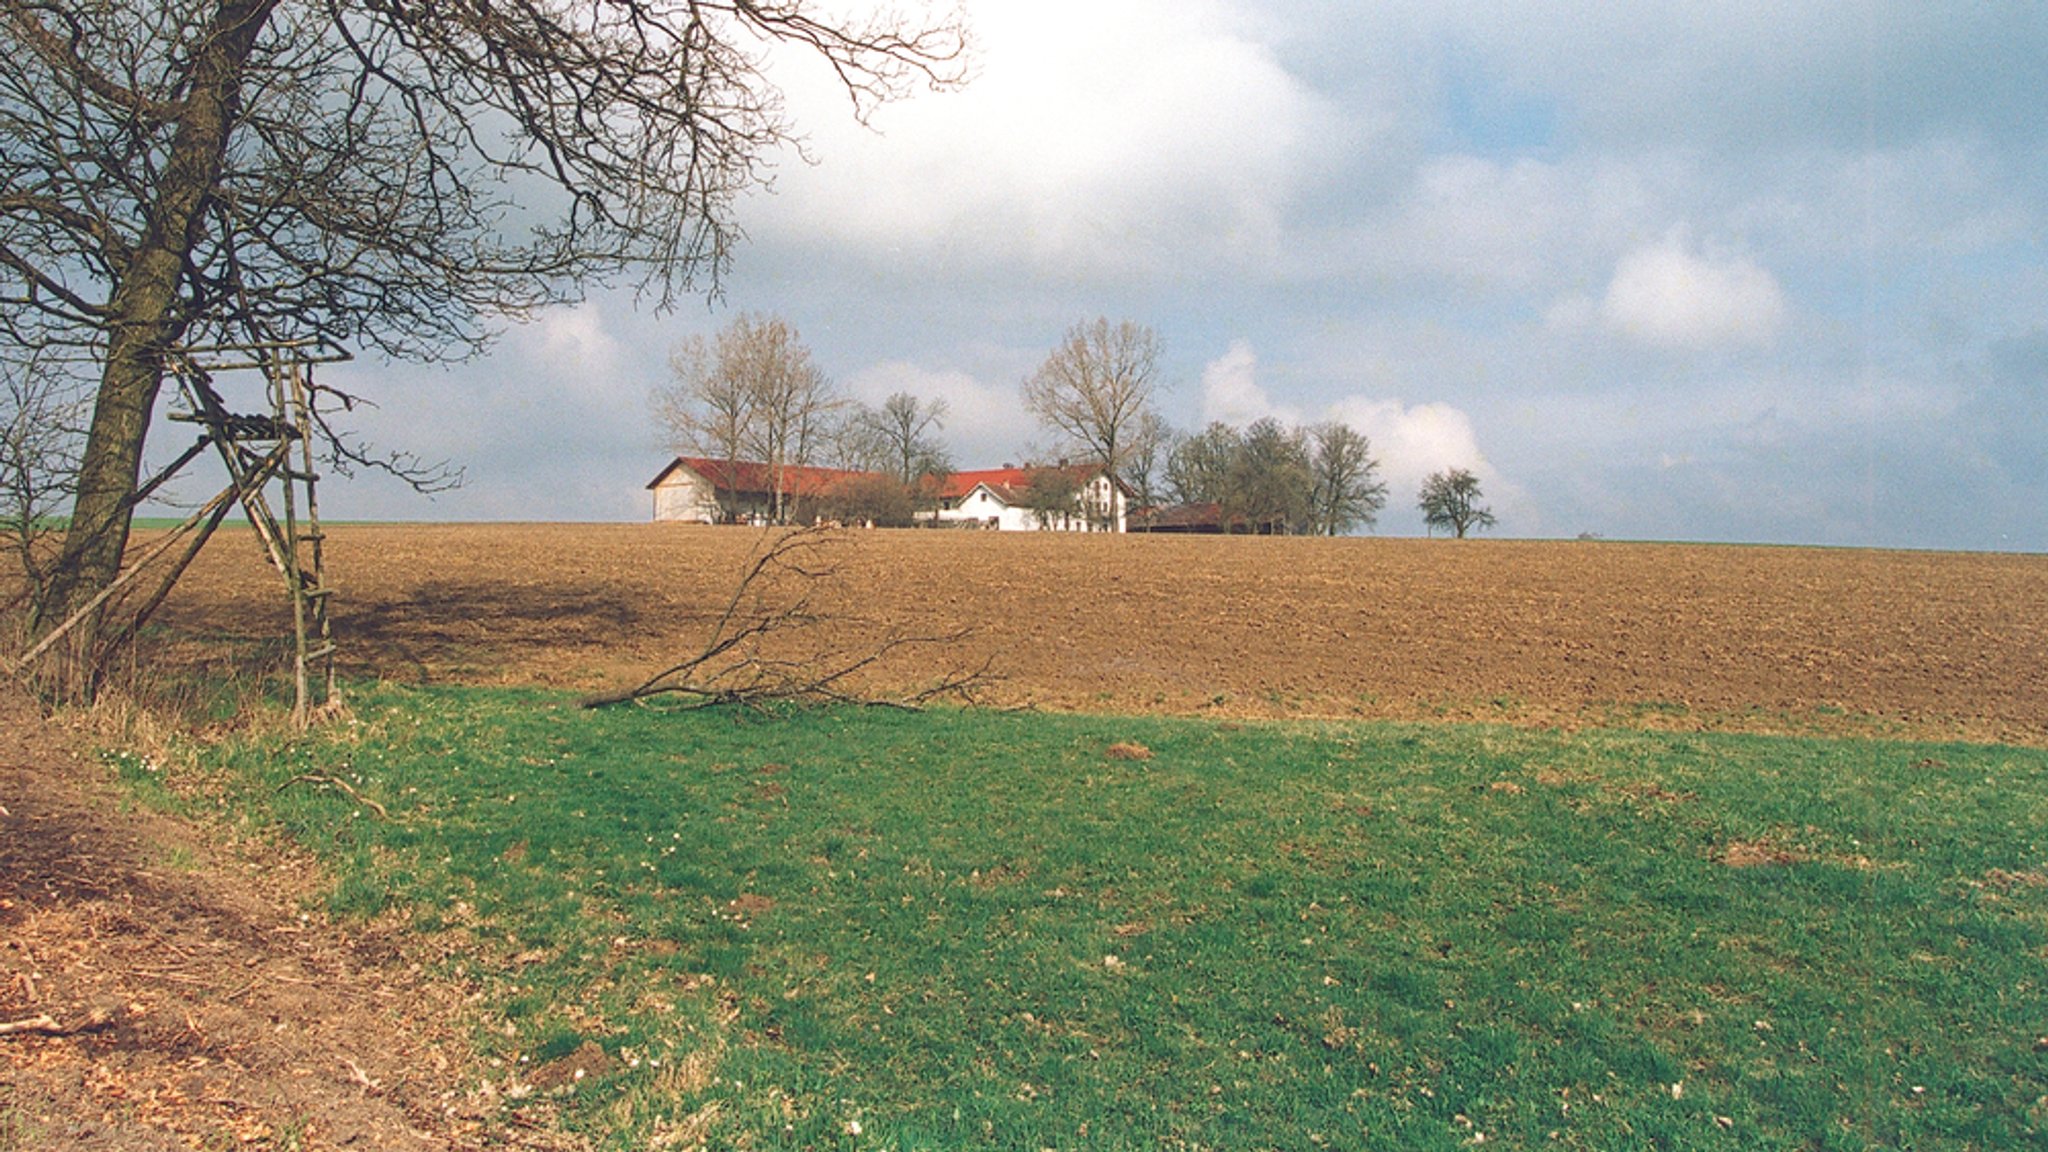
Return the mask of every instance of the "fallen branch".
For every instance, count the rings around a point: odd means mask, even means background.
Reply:
[[[830,527],[810,527],[764,537],[749,558],[729,600],[698,651],[628,688],[592,694],[581,701],[584,708],[597,708],[667,695],[690,698],[700,706],[728,705],[761,706],[784,701],[810,701],[915,710],[940,697],[972,698],[974,691],[997,680],[992,659],[971,670],[952,669],[919,691],[891,697],[869,696],[847,688],[849,682],[888,659],[914,649],[951,649],[972,634],[971,628],[927,635],[890,634],[863,647],[831,647],[819,642],[806,647],[803,640],[843,630],[850,621],[815,609],[813,594],[839,574],[826,549],[847,537]],[[794,655],[765,651],[771,643],[797,651]]]
[[[387,809],[377,801],[363,795],[345,781],[335,777],[316,774],[298,774],[278,786],[276,792],[281,792],[295,783],[310,783],[333,787],[343,792],[356,802],[370,809],[380,818],[387,821],[392,819]]]
[[[111,1023],[112,1015],[102,1010],[94,1010],[83,1021],[70,1025],[65,1025],[47,1013],[41,1013],[34,1017],[8,1022],[0,1022],[0,1037],[21,1034],[35,1034],[57,1036],[70,1035],[99,1029]]]
[[[352,1059],[344,1058],[343,1062],[350,1071],[350,1079],[372,1094],[381,1090],[381,1082],[373,1079]]]
[[[9,1022],[0,1022],[0,1036],[22,1033],[43,1033],[61,1036],[66,1030],[57,1020],[47,1014],[41,1014],[32,1018]]]

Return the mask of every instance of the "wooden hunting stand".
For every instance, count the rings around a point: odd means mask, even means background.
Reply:
[[[225,465],[230,481],[224,489],[134,559],[108,587],[13,663],[25,667],[85,618],[100,612],[154,563],[184,545],[152,593],[111,634],[110,649],[133,638],[232,509],[239,503],[271,563],[284,580],[293,611],[295,721],[305,725],[317,707],[335,700],[333,642],[325,579],[312,436],[316,417],[311,365],[348,360],[348,355],[311,341],[273,341],[177,349],[166,358],[166,372],[176,380],[184,407],[170,412],[170,420],[198,425],[199,439],[135,491],[131,506],[147,499],[211,446]],[[241,414],[230,411],[214,384],[215,373],[253,371],[263,373],[267,414]],[[274,481],[278,485],[275,507],[270,494]]]

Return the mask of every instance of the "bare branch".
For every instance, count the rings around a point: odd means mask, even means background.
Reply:
[[[847,650],[825,640],[849,622],[813,608],[815,593],[839,574],[829,552],[851,539],[839,529],[810,527],[764,535],[745,565],[728,602],[697,651],[628,688],[594,694],[581,701],[589,709],[669,695],[693,700],[699,705],[759,705],[796,700],[914,708],[944,697],[966,698],[997,679],[991,659],[972,669],[951,669],[907,696],[866,695],[853,687],[864,674],[905,653],[951,650],[971,634],[969,629],[933,634],[891,633],[874,642]]]

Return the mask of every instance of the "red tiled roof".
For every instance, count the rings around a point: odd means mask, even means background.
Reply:
[[[1034,475],[1046,471],[1066,471],[1077,485],[1084,485],[1101,472],[1099,465],[1070,465],[1063,469],[1039,467],[1016,467],[954,472],[946,476],[939,493],[940,498],[952,500],[965,497],[978,485],[985,484],[999,497],[1012,504],[1021,503]]]
[[[708,458],[679,456],[646,486],[651,489],[658,486],[678,467],[686,467],[710,483],[719,491],[747,494],[771,494],[775,488],[773,470],[764,463],[748,461],[727,461]],[[874,474],[859,471],[792,465],[783,467],[781,489],[786,496],[813,497],[824,495],[838,484],[848,480],[867,477]]]

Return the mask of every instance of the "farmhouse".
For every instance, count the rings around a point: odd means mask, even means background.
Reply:
[[[1130,489],[1106,470],[1097,465],[1070,465],[1063,461],[1060,465],[1042,468],[1006,466],[998,469],[954,472],[945,478],[940,490],[939,523],[1006,530],[1126,531]],[[1034,490],[1049,481],[1056,487],[1053,494]]]
[[[938,526],[975,527],[1003,530],[1125,531],[1130,489],[1099,466],[1062,464],[1050,467],[1016,467],[956,472],[943,477],[937,490],[937,506],[923,514]],[[699,523],[764,523],[776,519],[778,488],[785,519],[803,520],[814,514],[828,514],[835,494],[856,481],[874,478],[874,473],[792,465],[777,470],[763,463],[678,456],[648,483],[654,520]]]

